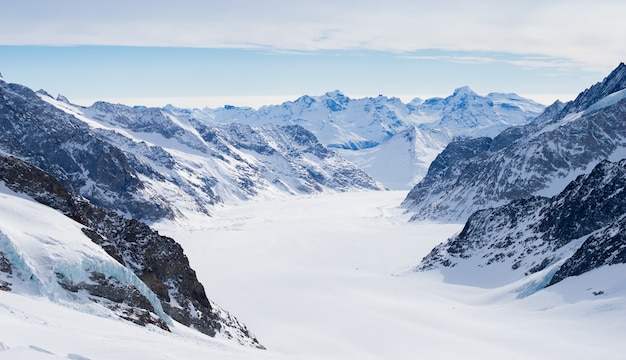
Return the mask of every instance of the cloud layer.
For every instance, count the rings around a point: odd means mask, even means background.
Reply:
[[[626,2],[611,0],[579,1],[554,0],[550,1],[522,0],[516,2],[447,0],[432,1],[391,0],[387,1],[355,0],[306,2],[291,0],[168,1],[156,0],[125,1],[113,0],[99,2],[67,0],[46,1],[20,0],[3,7],[3,19],[0,23],[0,45],[107,45],[230,48],[263,48],[286,51],[361,49],[402,53],[426,49],[439,49],[449,51],[474,51],[537,55],[562,59],[599,71],[607,71],[626,58],[626,33],[623,29],[623,16],[626,12]],[[555,63],[540,61],[526,64],[537,66]]]

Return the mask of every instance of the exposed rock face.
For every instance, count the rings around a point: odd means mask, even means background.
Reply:
[[[175,320],[209,335],[214,336],[219,332],[235,339],[243,344],[262,347],[250,332],[232,316],[212,303],[207,297],[204,290],[182,249],[173,239],[163,236],[137,220],[124,218],[114,213],[95,206],[84,200],[73,198],[69,193],[53,176],[15,157],[0,155],[0,179],[12,190],[25,193],[41,203],[56,209],[85,226],[83,231],[91,240],[99,245],[111,256],[138,276],[157,296],[165,312]],[[133,321],[142,321],[150,318],[149,313],[154,309],[135,290],[121,287],[112,279],[104,277],[101,273],[93,272],[91,276],[92,283],[74,283],[60,276],[58,282],[69,291],[87,290],[92,296],[109,300],[108,304],[126,313],[127,317]],[[11,266],[3,263],[0,256],[0,266],[10,272]]]
[[[334,152],[323,146],[311,132],[298,125],[283,126],[268,124],[260,126],[253,126],[234,123],[229,125],[210,127],[196,121],[191,122],[207,144],[219,150],[221,156],[240,162],[241,176],[237,180],[248,195],[253,195],[258,191],[261,183],[268,180],[276,186],[289,192],[309,194],[321,192],[326,188],[341,191],[355,189],[381,190],[382,186],[375,181],[359,168],[340,157]],[[253,154],[256,161],[251,161],[244,156],[247,152]]]
[[[464,221],[475,211],[505,204],[511,201],[538,195],[553,196],[563,189],[567,183],[578,175],[588,172],[598,163],[604,159],[616,161],[626,155],[626,101],[622,92],[626,85],[626,67],[622,64],[604,80],[579,95],[576,100],[565,105],[557,103],[547,109],[545,113],[529,125],[507,130],[492,140],[470,140],[451,144],[436,158],[423,181],[414,187],[403,202],[403,206],[414,213],[413,220],[434,219],[444,221]]]
[[[309,194],[328,190],[341,191],[352,189],[380,189],[384,188],[357,167],[326,148],[309,132],[301,127],[272,125],[256,126],[235,124],[215,127],[194,119],[180,119],[168,111],[156,108],[134,107],[98,102],[87,108],[70,104],[63,98],[55,100],[43,91],[36,93],[25,87],[0,81],[0,151],[20,157],[52,174],[75,196],[80,194],[94,204],[127,217],[145,221],[179,218],[190,212],[209,214],[211,206],[221,202],[237,201],[265,194]]]
[[[74,282],[68,279],[61,273],[56,273],[57,281],[61,287],[71,292],[76,293],[82,290],[87,292],[91,300],[99,303],[112,310],[122,318],[136,324],[144,326],[150,324],[157,326],[168,331],[170,330],[166,322],[154,314],[155,309],[146,297],[140,293],[138,289],[97,271],[93,271],[90,275],[89,282]]]
[[[556,267],[545,283],[551,285],[569,276],[579,275],[604,265],[626,263],[626,234],[625,230],[626,200],[626,159],[618,163],[603,161],[596,166],[590,174],[580,176],[556,196],[549,198],[539,197],[517,200],[503,206],[479,211],[472,215],[459,235],[438,246],[423,259],[417,270],[426,270],[436,268],[449,268],[448,272],[468,270],[466,266],[510,272],[507,281],[519,280],[526,275],[552,267]]]
[[[128,159],[120,149],[95,136],[85,123],[51,106],[42,100],[31,90],[20,85],[0,81],[0,150],[23,158],[53,175],[74,195],[80,194],[97,205],[139,218],[152,219],[172,216],[172,210],[157,196],[150,196],[144,192],[144,185],[130,165]]]

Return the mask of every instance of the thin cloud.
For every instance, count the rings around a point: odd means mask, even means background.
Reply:
[[[626,33],[623,29],[623,15],[626,11],[626,2],[606,0],[584,1],[561,0],[549,1],[528,0],[506,3],[490,0],[468,2],[460,0],[425,1],[393,0],[383,2],[370,0],[320,1],[306,4],[291,0],[271,0],[254,2],[238,0],[224,2],[182,0],[175,2],[159,0],[120,1],[114,0],[103,2],[60,0],[52,1],[20,0],[3,7],[3,20],[0,24],[0,45],[102,45],[231,48],[257,48],[290,51],[341,50],[371,50],[404,53],[428,49],[439,49],[447,51],[475,51],[521,54],[541,54],[549,58],[571,59],[571,63],[583,64],[592,70],[607,72],[626,57]],[[522,61],[523,66],[549,66],[555,62],[549,61]],[[490,61],[486,59],[460,58],[448,61]]]
[[[457,54],[453,53],[449,54],[430,54],[422,55],[418,54],[400,55],[399,57],[406,59],[419,60],[425,60],[445,62],[461,64],[493,64],[498,63],[514,65],[526,69],[550,69],[562,71],[577,71],[585,68],[585,64],[571,59],[543,56],[534,56],[498,53],[484,53],[484,55],[479,55]]]

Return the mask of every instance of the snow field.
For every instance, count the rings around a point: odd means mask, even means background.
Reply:
[[[623,341],[626,331],[626,265],[605,267],[576,278],[571,278],[523,299],[517,299],[519,283],[491,289],[445,283],[439,272],[414,273],[410,271],[435,245],[461,230],[461,224],[408,224],[406,215],[397,207],[405,192],[353,192],[267,201],[253,201],[217,210],[212,218],[191,219],[185,224],[159,224],[159,230],[180,242],[211,299],[244,322],[268,350],[244,348],[224,339],[214,339],[175,323],[171,334],[155,327],[142,327],[101,313],[89,312],[61,299],[0,291],[0,359],[278,359],[449,359],[623,359]],[[42,206],[26,199],[18,199],[4,188],[0,201],[4,204],[3,231],[14,238],[25,228],[5,220],[20,214],[31,215],[27,234],[50,234],[46,243],[28,245],[50,258],[52,241],[59,241],[58,255],[77,253],[94,245],[77,233],[68,238],[61,233],[72,234],[77,230],[58,213],[42,212]],[[86,256],[101,252],[88,250]],[[38,219],[32,212],[43,214]]]
[[[248,202],[239,206],[222,208],[208,221],[183,228],[162,224],[160,230],[180,242],[211,299],[230,311],[246,324],[268,350],[262,354],[297,359],[413,359],[417,357],[438,358],[493,359],[563,358],[572,359],[594,358],[617,359],[623,355],[620,349],[626,330],[626,325],[618,319],[626,319],[625,286],[618,284],[613,297],[601,299],[592,295],[581,281],[570,281],[522,300],[516,299],[515,287],[488,289],[444,283],[438,272],[414,273],[409,271],[436,245],[462,229],[461,224],[408,224],[407,218],[397,206],[405,196],[404,192],[357,192],[261,202]]]

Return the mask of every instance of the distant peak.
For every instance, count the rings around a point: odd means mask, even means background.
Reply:
[[[333,90],[335,91],[327,92],[325,95],[329,97],[345,97],[345,96],[342,92],[338,90]]]
[[[60,102],[64,102],[65,103],[70,104],[70,102],[67,97],[64,96],[60,94],[58,94],[56,100]]]
[[[324,95],[330,100],[335,101],[341,105],[345,105],[349,103],[350,101],[351,100],[340,91],[338,90],[334,90],[336,91],[328,92]]]
[[[456,89],[455,90],[453,94],[454,97],[458,96],[469,95],[476,95],[476,93],[468,86],[464,86]]]
[[[41,96],[45,96],[51,98],[53,98],[48,92],[42,89],[39,90],[35,92],[35,93]]]
[[[423,104],[424,102],[424,100],[419,97],[417,97],[413,99],[409,102],[409,105],[415,106],[419,106]]]

